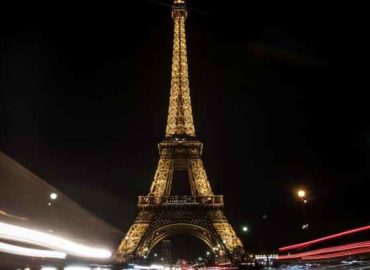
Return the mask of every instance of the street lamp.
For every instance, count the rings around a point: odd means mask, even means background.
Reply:
[[[308,202],[307,197],[307,192],[303,189],[299,189],[297,192],[297,196],[301,199],[302,203],[302,228],[303,230],[307,230],[308,228],[308,224],[306,224],[305,210],[305,206],[307,203]]]
[[[245,225],[241,227],[242,235],[242,243],[245,247],[246,245],[246,236],[249,229],[246,225]]]
[[[306,191],[302,189],[300,190],[298,190],[297,194],[299,198],[304,198],[306,195]]]
[[[58,196],[57,193],[53,192],[51,193],[50,194],[50,199],[52,200],[56,200]]]

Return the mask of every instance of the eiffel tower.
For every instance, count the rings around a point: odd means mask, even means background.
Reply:
[[[242,243],[223,213],[224,204],[222,195],[214,195],[209,182],[201,159],[203,144],[196,139],[192,113],[189,85],[185,29],[185,22],[187,15],[185,0],[174,0],[172,8],[172,16],[174,24],[173,53],[171,87],[165,139],[158,145],[160,157],[152,185],[148,196],[139,196],[138,202],[139,214],[120,245],[117,254],[117,261],[128,261],[147,256],[153,247],[162,240],[176,234],[186,234],[194,236],[203,241],[218,257],[222,256],[230,261],[240,261],[245,254]],[[187,171],[190,185],[191,195],[187,196],[180,196],[170,195],[175,171]]]

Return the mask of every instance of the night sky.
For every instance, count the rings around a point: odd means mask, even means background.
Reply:
[[[368,182],[370,175],[370,121],[364,90],[356,88],[354,71],[341,60],[351,53],[339,50],[331,41],[330,13],[328,8],[315,2],[271,3],[263,1],[189,1],[187,32],[191,95],[198,139],[205,144],[203,159],[214,191],[225,198],[225,213],[238,232],[242,224],[248,224],[250,231],[245,237],[251,249],[257,249],[264,245],[269,248],[300,241],[308,236],[302,234],[300,205],[294,193],[298,187],[305,187],[309,193],[307,216],[310,225],[309,238],[369,224]],[[169,96],[172,46],[172,25],[170,1],[121,1],[120,5],[104,3],[80,5],[25,7],[22,12],[13,6],[3,10],[0,45],[0,149],[83,206],[123,231],[127,230],[136,215],[137,196],[148,194],[158,160],[157,143],[164,138]],[[329,52],[337,64],[329,75]],[[334,70],[342,70],[333,76]]]

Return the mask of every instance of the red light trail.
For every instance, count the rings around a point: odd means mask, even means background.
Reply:
[[[370,241],[364,241],[366,242],[361,242],[343,245],[334,247],[324,248],[306,252],[289,255],[283,255],[278,257],[278,260],[297,259],[318,258],[330,258],[330,256],[337,256],[337,254],[342,254],[343,252],[347,254],[353,254],[352,252],[356,251],[357,250],[361,250],[370,251]],[[347,255],[343,255],[341,256],[345,256]]]
[[[279,248],[279,251],[285,251],[297,249],[307,247],[317,243],[333,239],[341,237],[347,235],[364,231],[369,230],[370,230],[370,225],[366,226],[350,230],[335,234],[320,238],[302,243],[297,244]]]
[[[342,251],[329,254],[320,255],[314,256],[310,256],[304,257],[301,259],[306,260],[314,260],[325,259],[329,259],[347,256],[350,256],[359,254],[370,253],[370,247],[366,247],[368,248],[363,248],[355,249],[348,251]]]

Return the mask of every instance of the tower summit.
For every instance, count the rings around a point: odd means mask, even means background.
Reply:
[[[174,25],[173,48],[172,64],[171,85],[170,97],[166,131],[166,137],[169,138],[177,136],[180,137],[195,137],[195,129],[193,120],[189,84],[188,67],[186,41],[185,24],[187,13],[185,0],[175,0],[172,9],[172,16]]]
[[[139,196],[138,202],[139,214],[122,241],[117,252],[117,261],[129,261],[148,256],[153,247],[163,240],[175,234],[186,234],[194,236],[207,244],[209,248],[215,252],[218,258],[228,258],[233,261],[240,261],[245,254],[242,243],[223,213],[224,204],[222,195],[214,195],[201,159],[203,144],[195,139],[195,130],[193,120],[190,95],[185,32],[185,22],[187,15],[185,0],[174,0],[172,8],[172,16],[174,24],[173,51],[170,98],[165,140],[160,143],[158,147],[160,156],[158,164],[150,190],[147,196]],[[176,177],[178,171],[187,171],[191,194],[180,196],[172,192],[173,181],[183,181]]]

